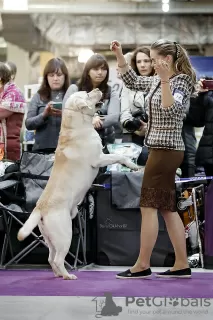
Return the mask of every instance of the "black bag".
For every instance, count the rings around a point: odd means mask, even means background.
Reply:
[[[111,179],[109,174],[102,175],[97,179],[96,183],[109,185],[109,190],[101,190],[97,191],[96,202],[97,250],[97,254],[96,263],[100,265],[125,266],[133,265],[137,259],[140,247],[140,238],[141,216],[139,208],[119,209],[112,203],[111,184]],[[173,248],[168,235],[164,221],[161,215],[159,213],[159,234],[151,258],[151,265],[157,267],[171,267],[174,263],[175,257]]]

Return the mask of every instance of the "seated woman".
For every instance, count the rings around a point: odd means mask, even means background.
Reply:
[[[145,108],[145,93],[140,91],[134,91],[126,88],[124,84],[121,94],[121,110],[120,121],[123,128],[124,137],[123,140],[125,142],[132,142],[142,146],[144,145],[145,132],[147,127],[146,123],[148,120]],[[130,60],[130,65],[137,75],[146,76],[152,76],[154,73],[154,71],[150,57],[150,49],[146,47],[138,47],[133,53]],[[147,157],[147,153],[146,155],[142,153],[138,160],[138,164],[143,165],[145,164]]]
[[[24,114],[26,105],[24,97],[20,90],[16,85],[11,79],[11,72],[7,65],[0,62],[0,160],[5,159],[15,161],[20,159],[21,153],[20,135]]]
[[[115,138],[115,133],[114,126],[117,126],[119,122],[120,108],[120,104],[119,97],[116,91],[111,89],[112,88],[108,85],[109,73],[109,67],[105,57],[99,54],[94,54],[87,62],[84,68],[83,73],[77,85],[73,84],[70,86],[64,98],[63,107],[64,107],[67,100],[74,92],[81,91],[85,91],[89,92],[95,88],[99,88],[103,94],[101,102],[97,106],[96,113],[93,118],[93,125],[99,134],[102,140],[104,146],[109,143],[113,143]]]
[[[43,80],[40,88],[36,94],[33,97],[30,103],[29,102],[28,112],[25,124],[28,130],[35,130],[35,143],[33,147],[33,151],[39,152],[50,153],[54,152],[57,146],[58,142],[59,134],[61,125],[62,103],[64,96],[70,84],[68,70],[63,60],[58,58],[54,58],[49,60],[44,70],[43,76]],[[53,103],[58,103],[56,108]]]

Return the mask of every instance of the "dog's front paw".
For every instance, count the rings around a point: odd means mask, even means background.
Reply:
[[[140,168],[138,165],[133,162],[128,158],[125,158],[124,163],[124,165],[131,169],[131,170],[138,171]]]
[[[78,279],[77,276],[76,276],[72,274],[67,274],[69,275],[64,275],[63,278],[65,280],[74,280]]]

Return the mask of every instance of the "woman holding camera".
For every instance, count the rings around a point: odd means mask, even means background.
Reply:
[[[176,258],[174,266],[169,270],[165,272],[157,274],[158,277],[173,278],[187,278],[191,277],[191,269],[189,268],[186,249],[185,232],[183,224],[179,215],[176,210],[176,202],[175,179],[176,171],[180,166],[183,160],[185,148],[182,137],[182,132],[183,122],[186,111],[186,106],[189,102],[194,86],[196,80],[196,76],[193,70],[186,52],[180,44],[163,39],[155,42],[151,45],[150,54],[156,75],[152,77],[142,76],[138,76],[126,62],[122,52],[122,48],[119,42],[115,41],[111,42],[111,50],[115,53],[122,78],[126,86],[130,89],[148,93],[146,99],[149,114],[147,131],[145,138],[145,144],[150,150],[144,173],[141,192],[140,207],[142,216],[141,235],[141,246],[138,258],[134,266],[130,269],[117,275],[117,278],[121,278],[125,279],[130,278],[146,278],[151,276],[150,262],[151,256],[158,234],[158,219],[157,212],[160,211],[164,218],[169,235],[174,248]]]
[[[36,94],[34,95],[29,104],[27,116],[25,123],[27,130],[35,130],[35,142],[33,146],[33,151],[40,152],[50,153],[54,152],[57,146],[61,124],[62,104],[63,99],[66,92],[69,86],[70,82],[69,77],[68,70],[63,60],[59,58],[54,58],[49,60],[44,69],[43,76],[43,80],[40,88]]]
[[[123,131],[124,135],[123,142],[132,142],[140,146],[144,146],[144,142],[145,134],[147,127],[147,123],[148,119],[145,108],[145,96],[144,92],[131,90],[124,85],[122,90],[121,97],[121,111],[120,120],[121,124],[124,129]],[[150,49],[146,47],[139,47],[132,53],[131,57],[130,64],[132,68],[138,76],[150,76],[154,74],[154,70],[152,66],[150,55]],[[138,165],[144,165],[147,159],[147,155],[142,152],[138,160]]]
[[[93,118],[92,122],[94,127],[97,131],[102,139],[102,142],[105,147],[109,143],[113,143],[115,139],[115,127],[119,125],[120,105],[119,97],[116,91],[111,88],[108,84],[109,76],[109,66],[104,56],[97,54],[93,54],[89,59],[85,65],[82,75],[76,86],[74,83],[70,86],[64,98],[63,103],[63,108],[66,102],[70,95],[78,91],[84,91],[89,92],[94,89],[98,88],[102,91],[103,95],[101,101],[97,104],[96,109],[96,113]]]

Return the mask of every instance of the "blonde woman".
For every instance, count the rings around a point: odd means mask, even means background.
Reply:
[[[175,175],[183,160],[185,147],[182,137],[182,130],[186,109],[190,99],[196,79],[195,73],[191,65],[186,52],[181,45],[167,40],[162,39],[155,42],[151,45],[150,54],[155,71],[157,75],[152,77],[142,76],[138,76],[126,62],[122,52],[121,44],[117,41],[111,42],[111,49],[115,54],[125,86],[132,90],[141,91],[147,93],[146,102],[149,114],[147,130],[145,140],[145,144],[150,150],[148,159],[146,164],[141,192],[140,208],[142,215],[141,238],[141,246],[139,256],[134,266],[130,269],[117,275],[117,278],[146,278],[151,276],[150,261],[151,256],[158,234],[158,220],[157,211],[159,210],[164,218],[170,238],[174,248],[176,258],[174,266],[169,270],[165,272],[157,274],[158,277],[168,277],[187,278],[191,277],[191,270],[188,265],[184,227],[180,217],[176,210]]]

